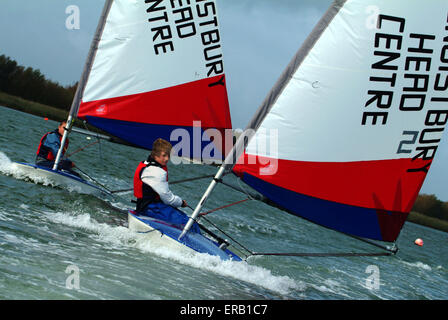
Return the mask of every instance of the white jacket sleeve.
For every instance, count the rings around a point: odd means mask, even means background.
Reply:
[[[142,182],[152,187],[155,192],[159,195],[162,202],[168,205],[175,207],[180,207],[183,202],[181,198],[175,195],[170,191],[168,183],[166,180],[167,176],[167,172],[161,168],[153,166],[151,166],[144,169],[142,173]]]

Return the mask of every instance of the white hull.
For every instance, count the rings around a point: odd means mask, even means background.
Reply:
[[[24,175],[25,178],[28,178],[37,183],[41,183],[45,185],[58,186],[75,192],[97,196],[111,195],[110,193],[86,181],[63,171],[53,171],[49,169],[37,167],[31,164],[17,163],[13,163],[19,173]]]
[[[147,224],[138,219],[132,214],[128,213],[128,228],[133,231],[143,234],[146,240],[151,242],[152,244],[157,245],[159,244],[171,249],[182,251],[188,253],[192,253],[196,252],[192,249],[169,237],[165,235],[161,232],[153,228]],[[146,217],[140,217],[143,221]]]
[[[217,256],[224,260],[228,260],[241,261],[241,258],[226,248],[220,248],[218,243],[208,238],[201,234],[193,232],[188,233],[181,241],[177,241],[182,233],[182,229],[159,220],[146,216],[135,216],[132,211],[128,213],[128,226],[130,230],[140,233],[153,245],[157,247],[163,247],[172,249],[184,253],[191,254],[196,252],[209,254],[213,256]]]

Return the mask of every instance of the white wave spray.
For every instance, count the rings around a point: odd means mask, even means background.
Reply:
[[[125,246],[136,248],[144,252],[152,254],[190,266],[219,274],[219,275],[229,277],[262,287],[282,295],[287,295],[293,291],[304,291],[306,287],[304,283],[298,283],[293,279],[286,276],[279,276],[273,275],[271,271],[261,267],[248,264],[248,262],[223,261],[219,258],[211,255],[177,250],[167,247],[161,247],[159,243],[155,244],[145,240],[143,236],[135,233],[123,226],[112,226],[104,223],[100,223],[93,219],[89,214],[65,213],[52,213],[47,215],[51,221],[62,224],[96,233],[99,240],[116,246],[121,248]]]

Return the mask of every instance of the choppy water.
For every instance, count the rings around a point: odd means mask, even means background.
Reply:
[[[395,257],[305,258],[277,257],[250,257],[247,262],[222,261],[204,254],[185,254],[146,242],[142,237],[128,230],[126,216],[111,208],[110,204],[124,209],[132,207],[130,193],[112,202],[49,185],[43,181],[32,180],[14,167],[13,161],[32,162],[41,136],[57,126],[54,122],[6,108],[0,106],[0,299],[280,299],[448,299],[448,234],[407,222],[398,240],[399,252]],[[261,252],[375,252],[377,249],[332,231],[317,226],[255,201],[250,201],[212,214],[208,218],[250,249]],[[148,152],[129,147],[103,142],[71,157],[78,166],[103,184],[114,190],[130,187],[134,169],[139,161],[146,158]],[[173,185],[171,189],[195,206],[209,182],[205,180]],[[170,180],[174,180],[214,173],[214,168],[195,165],[170,165]],[[246,197],[220,185],[208,202],[208,210]],[[72,134],[69,153],[89,143],[84,135]],[[418,247],[412,243],[417,238],[424,239],[424,247]],[[76,268],[79,272],[79,288],[72,277]],[[371,280],[374,275],[379,275],[379,289]]]

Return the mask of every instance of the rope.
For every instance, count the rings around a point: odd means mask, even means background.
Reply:
[[[217,226],[214,224],[209,220],[204,217],[202,218],[206,221],[227,237],[232,241],[251,254],[253,253],[252,251],[248,249],[244,246],[234,239],[229,235]],[[187,205],[187,207],[194,211],[194,208],[190,207],[192,206]],[[198,223],[199,224],[197,220],[196,223]]]
[[[237,182],[240,188],[240,192],[241,191],[249,197],[247,198],[253,199],[249,193],[247,192],[246,191],[241,185],[241,180],[238,176],[237,181]]]
[[[85,119],[82,123],[86,131],[88,131],[92,136],[96,137],[97,141],[95,142],[98,143],[98,152],[100,160],[101,161],[103,161],[102,153],[101,148],[101,140],[99,136],[91,131],[87,125],[87,121]],[[94,142],[93,144],[95,144]]]
[[[181,180],[173,181],[175,182],[170,182],[170,184],[176,184],[186,182],[193,181],[206,178],[211,178],[215,176],[213,175],[205,175],[207,176],[203,176],[197,177],[189,178]]]
[[[203,213],[201,213],[198,215],[202,217],[208,214],[225,208],[229,207],[245,202],[249,200],[251,200],[251,198],[247,198],[233,203],[216,208]]]
[[[257,253],[255,252],[250,255],[255,256],[282,256],[305,257],[359,257],[364,256],[368,257],[375,256],[390,256],[395,254],[393,252],[375,253]]]
[[[222,233],[232,241],[251,254],[253,254],[253,252],[252,251],[248,249],[244,246],[234,239],[229,235],[214,224],[209,220],[204,217],[202,218],[214,227],[219,231]]]
[[[207,178],[211,178],[215,176],[213,175],[207,175],[205,176],[195,177],[181,180],[170,182],[168,183],[171,185],[177,184],[180,183],[192,181]],[[130,189],[123,189],[119,190],[111,191],[111,193],[117,193],[128,192],[133,191],[133,188],[128,188]]]
[[[85,149],[90,146],[95,145],[93,144],[99,143],[99,139],[98,141],[95,141],[85,146],[80,148],[66,156],[66,157],[70,157],[75,154]]]
[[[99,150],[99,156],[101,162],[102,160],[102,155],[101,142],[99,136],[96,136],[98,145],[99,147],[98,152]],[[89,132],[90,132],[92,131],[88,129],[87,123],[85,119],[82,123],[85,129]]]
[[[398,246],[397,248],[395,241],[393,244],[392,248],[390,248],[381,244],[373,242],[373,241],[355,236],[346,234],[346,235],[351,237],[355,239],[366,243],[370,245],[375,246],[382,249],[390,252],[394,254],[396,254],[398,251]]]
[[[90,176],[82,170],[77,166],[76,165],[76,169],[80,171],[80,172],[86,176],[91,180],[103,188],[110,193],[112,193],[112,191],[110,190],[105,186]]]

